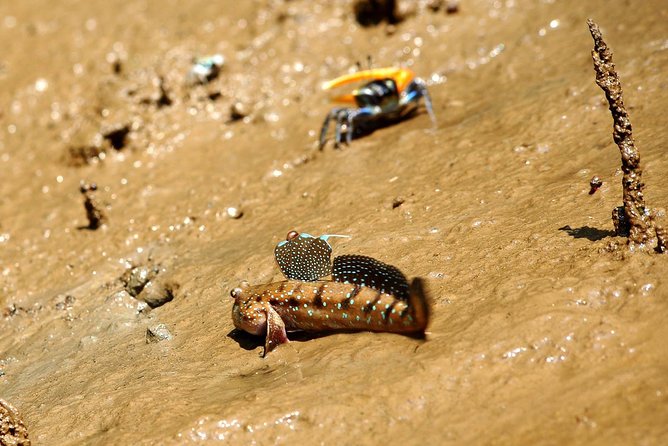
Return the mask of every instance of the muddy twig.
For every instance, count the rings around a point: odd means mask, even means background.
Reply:
[[[646,207],[643,194],[642,172],[639,153],[634,143],[630,119],[623,102],[623,93],[620,80],[612,60],[612,52],[605,42],[598,26],[593,20],[588,19],[587,23],[594,42],[594,48],[592,56],[596,77],[596,83],[605,93],[613,119],[613,139],[621,151],[623,178],[622,182],[623,190],[623,206],[613,209],[612,216],[616,234],[628,237],[628,246],[631,251],[643,250],[655,245],[656,252],[666,252],[666,232],[656,221],[656,213]]]
[[[97,191],[97,185],[94,183],[89,184],[81,180],[80,187],[80,191],[84,198],[84,207],[86,211],[86,215],[88,220],[88,224],[87,229],[95,230],[108,222],[107,217],[102,203],[98,199],[95,192]]]

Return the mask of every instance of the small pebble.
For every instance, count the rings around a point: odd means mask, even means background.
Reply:
[[[146,335],[146,343],[156,343],[161,341],[173,339],[173,336],[165,324],[162,323],[152,327],[147,328]]]
[[[459,12],[459,1],[457,0],[448,0],[446,4],[446,13],[449,14],[454,14]]]
[[[236,207],[229,207],[227,208],[226,209],[226,213],[228,217],[234,219],[238,219],[242,217],[243,216],[243,212],[240,208]]]
[[[104,139],[108,141],[112,148],[120,151],[127,145],[127,138],[131,130],[131,124],[122,122],[120,123],[103,124],[100,133]]]
[[[443,6],[443,0],[430,0],[427,4],[427,6],[431,11],[436,12]]]
[[[96,193],[98,186],[94,183],[87,183],[82,180],[80,183],[80,192],[84,197],[84,205],[88,222],[88,229],[95,230],[107,223],[107,217],[105,212],[103,203],[97,198]]]
[[[124,282],[126,291],[133,297],[137,297],[148,283],[154,278],[156,277],[159,272],[159,267],[139,266],[126,271],[121,278],[121,281]]]
[[[141,301],[137,303],[136,310],[138,314],[140,314],[144,315],[149,313],[150,311],[150,307],[147,302]]]
[[[57,301],[55,305],[55,309],[58,310],[64,310],[71,309],[75,301],[75,297],[71,295],[67,295],[63,296],[62,295],[57,297]]]
[[[391,203],[392,209],[395,209],[400,206],[405,202],[405,198],[401,197],[395,197],[392,201],[392,205]]]
[[[121,74],[123,67],[123,61],[121,55],[115,52],[111,52],[106,55],[106,60],[110,65],[114,74]]]
[[[589,195],[593,195],[602,185],[603,183],[601,179],[597,176],[593,176],[590,182],[590,188]]]
[[[187,80],[191,85],[198,84],[204,84],[216,78],[218,75],[225,62],[224,57],[220,54],[216,54],[211,56],[201,58],[195,61],[187,75]]]
[[[173,300],[174,296],[174,292],[178,287],[178,285],[171,283],[165,283],[159,279],[148,282],[136,297],[147,304],[152,308],[157,308]]]
[[[230,121],[237,121],[242,119],[249,115],[248,107],[241,102],[237,101],[230,106]]]

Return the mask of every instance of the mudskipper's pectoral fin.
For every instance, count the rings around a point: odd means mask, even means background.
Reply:
[[[275,309],[268,305],[267,316],[267,325],[265,347],[263,357],[280,345],[289,342],[286,332],[285,325],[280,316]]]

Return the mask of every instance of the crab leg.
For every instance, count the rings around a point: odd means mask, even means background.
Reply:
[[[321,130],[319,144],[319,150],[322,150],[326,142],[326,137],[329,127],[329,122],[337,117],[342,108],[334,108],[329,112],[324,121]]]
[[[346,117],[348,113],[348,109],[340,109],[339,113],[338,113],[336,118],[335,139],[335,148],[339,148],[338,147],[342,140],[341,134],[341,130],[343,123],[343,121]]]
[[[425,106],[432,122],[435,127],[436,125],[436,120],[431,99],[425,84],[420,78],[415,78],[407,88],[406,92],[400,100],[400,105],[406,105],[411,102],[416,102],[421,97],[423,97],[425,101]]]

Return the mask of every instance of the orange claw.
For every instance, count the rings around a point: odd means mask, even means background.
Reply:
[[[358,81],[385,79],[390,78],[394,80],[397,86],[399,92],[403,91],[406,86],[412,81],[415,75],[411,70],[404,68],[389,67],[383,68],[364,70],[344,75],[323,83],[322,89],[326,90],[346,84]],[[347,98],[343,95],[342,99]]]
[[[331,99],[333,102],[344,103],[354,104],[356,103],[355,99],[355,95],[356,91],[352,93],[354,94],[348,94],[337,96]]]

